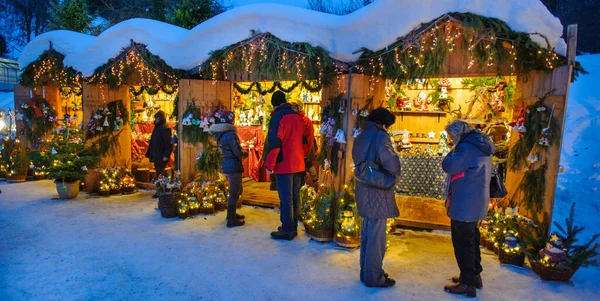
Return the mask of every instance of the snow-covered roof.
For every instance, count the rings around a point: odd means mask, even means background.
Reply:
[[[160,57],[173,68],[190,70],[209,58],[210,52],[236,43],[249,37],[250,30],[269,32],[283,40],[291,42],[305,42],[325,48],[334,59],[349,62],[357,60],[360,54],[355,52],[362,48],[378,50],[386,47],[422,23],[431,21],[445,14],[453,12],[470,13],[503,20],[515,31],[529,33],[539,33],[545,36],[558,54],[566,55],[566,44],[562,38],[563,27],[559,19],[553,16],[539,0],[378,0],[373,3],[353,13],[343,16],[331,15],[296,7],[276,4],[257,4],[238,7],[216,16],[189,30],[172,25],[148,19],[131,19],[115,25],[96,37],[68,31],[53,31],[40,35],[27,45],[19,59],[19,65],[23,68],[38,58],[48,47],[48,42],[52,40],[54,49],[65,55],[64,63],[88,76],[92,75],[95,69],[120,53],[122,48],[130,45],[130,40],[147,45],[148,50]],[[546,40],[538,35],[531,35],[532,40],[546,48]]]

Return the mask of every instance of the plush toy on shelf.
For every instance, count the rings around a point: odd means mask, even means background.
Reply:
[[[428,106],[431,102],[432,101],[431,98],[427,96],[427,95],[424,91],[420,91],[418,95],[414,102],[415,107],[417,111],[428,111]]]

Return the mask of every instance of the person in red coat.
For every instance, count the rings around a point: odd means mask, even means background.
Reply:
[[[277,90],[273,95],[271,100],[274,110],[271,115],[271,119],[267,136],[268,150],[264,166],[269,174],[275,174],[277,188],[280,200],[280,215],[281,225],[280,229],[270,234],[275,239],[292,240],[297,234],[298,219],[300,214],[299,191],[304,182],[305,167],[304,158],[308,155],[304,144],[308,144],[307,131],[302,116],[294,111],[287,102],[285,94]]]
[[[304,144],[304,150],[305,154],[308,154],[305,160],[306,176],[308,176],[310,180],[308,183],[312,183],[312,187],[318,187],[318,179],[316,169],[313,164],[317,156],[317,144],[315,138],[314,132],[314,128],[312,120],[307,117],[304,111],[304,103],[299,99],[294,99],[289,102],[293,110],[301,115],[305,126],[307,131],[307,144]]]

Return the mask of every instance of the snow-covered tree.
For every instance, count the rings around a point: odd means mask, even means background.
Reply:
[[[199,24],[212,17],[225,11],[228,8],[222,4],[222,2],[215,0],[183,0],[174,7],[171,14],[167,19],[173,24],[185,28],[190,29]]]
[[[88,32],[90,22],[94,19],[89,13],[87,2],[86,0],[63,0],[59,2],[51,2],[51,15],[52,19],[51,24],[52,29],[64,29],[79,32]]]

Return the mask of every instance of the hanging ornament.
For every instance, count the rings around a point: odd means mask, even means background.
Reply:
[[[356,128],[353,128],[353,137],[356,138],[360,133],[360,131],[358,127],[354,127]]]
[[[88,169],[86,165],[85,165],[80,168],[84,171],[87,171]]]
[[[527,158],[527,161],[531,164],[532,164],[539,161],[539,154],[537,153],[533,154],[532,152]]]
[[[342,144],[344,144],[346,143],[345,134],[343,130],[342,129],[338,129],[335,136],[335,142]]]
[[[113,131],[118,131],[120,127],[119,126],[117,122],[115,122],[113,129]]]
[[[105,119],[103,123],[104,128],[105,127],[108,127],[109,125],[109,123],[107,117],[105,117]]]
[[[51,153],[52,155],[56,155],[57,153],[56,149],[54,148],[52,148]]]

